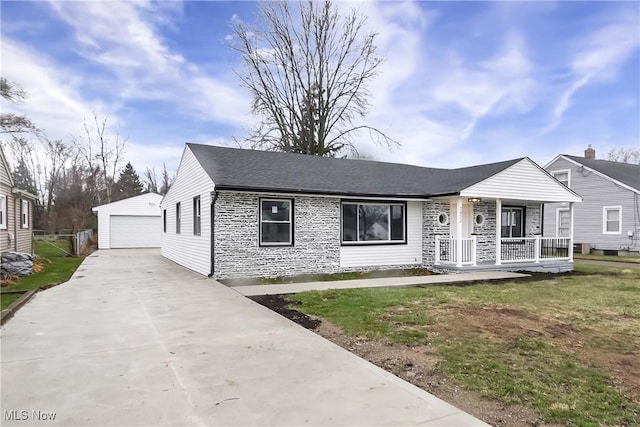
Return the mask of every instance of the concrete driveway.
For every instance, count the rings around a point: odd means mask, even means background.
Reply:
[[[87,258],[69,282],[38,294],[2,327],[1,342],[2,425],[126,426],[191,425],[418,425],[476,426],[484,423],[474,418],[242,296],[235,291],[162,258],[157,250],[101,250]]]

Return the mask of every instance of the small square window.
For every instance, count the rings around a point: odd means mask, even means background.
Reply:
[[[551,174],[553,177],[561,183],[568,188],[570,187],[570,171],[568,170],[560,170],[558,171],[552,171]]]

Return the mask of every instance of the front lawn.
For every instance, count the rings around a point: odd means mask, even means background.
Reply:
[[[506,407],[514,406],[533,413],[537,420],[526,421],[578,426],[639,425],[640,419],[640,270],[579,266],[573,274],[539,276],[533,280],[475,284],[466,286],[434,285],[417,288],[362,289],[307,292],[288,296],[291,307],[322,319],[348,337],[337,340],[356,353],[365,348],[362,355],[429,391],[433,392],[430,369],[465,390]],[[499,424],[500,417],[486,416],[482,409],[474,407],[465,408],[463,399],[457,405],[492,423]],[[384,358],[371,353],[370,348],[384,349]]]
[[[636,263],[640,264],[640,257],[626,256],[597,255],[595,254],[574,254],[574,258],[577,260],[591,260],[604,261],[617,262]]]
[[[3,294],[1,294],[1,310],[7,307],[21,295],[19,294],[5,294],[6,291],[25,291],[33,289],[44,288],[59,284],[68,280],[82,262],[84,258],[77,258],[65,256],[69,249],[69,244],[67,241],[59,240],[48,242],[36,240],[35,253],[43,259],[35,263],[42,265],[43,270],[18,279],[6,286],[2,287]]]

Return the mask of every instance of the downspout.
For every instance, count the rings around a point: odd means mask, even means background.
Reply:
[[[214,269],[215,263],[215,229],[214,231],[215,225],[215,203],[218,197],[218,191],[214,191],[212,201],[211,199],[210,214],[210,234],[211,238],[210,247],[210,262],[211,264],[210,273],[207,277],[211,278],[213,277],[215,268]]]

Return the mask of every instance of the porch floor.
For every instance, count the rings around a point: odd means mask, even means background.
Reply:
[[[495,262],[479,262],[476,266],[466,265],[461,267],[457,267],[452,264],[446,264],[434,265],[433,268],[436,271],[453,272],[488,271],[507,271],[516,272],[520,271],[531,272],[560,273],[573,271],[574,265],[574,261],[560,260],[553,260],[545,261],[541,260],[539,263],[527,262],[514,262],[504,263],[496,266]]]

